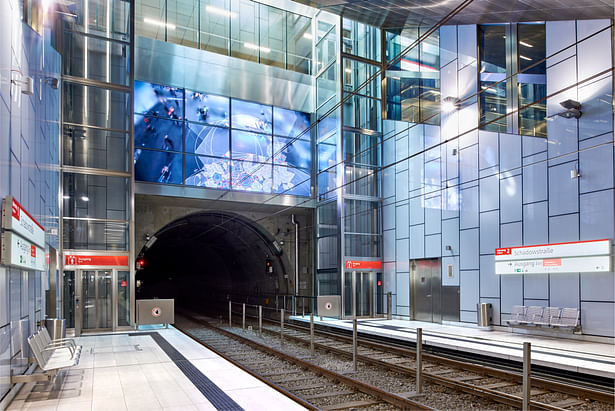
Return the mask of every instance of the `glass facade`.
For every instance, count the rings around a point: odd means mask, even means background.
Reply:
[[[386,31],[386,62],[391,65],[386,70],[387,98],[387,119],[418,123],[435,124],[440,124],[440,62],[439,35],[438,31],[428,36],[398,59],[397,57],[402,51],[415,44],[420,36],[424,36],[428,28],[409,28],[399,32]]]
[[[177,184],[209,188],[304,196],[311,196],[311,150],[310,116],[306,113],[215,95],[136,81],[135,86],[135,148],[134,157],[135,177],[137,181]]]
[[[507,132],[507,123],[506,115],[507,109],[507,99],[506,76],[507,71],[506,54],[506,39],[507,25],[480,25],[479,29],[479,59],[480,87],[482,91],[479,98],[480,110],[480,120],[481,128],[485,130]]]
[[[249,0],[136,0],[136,34],[142,36],[239,58],[306,74],[310,74],[311,65],[312,37],[311,18],[285,10]]]
[[[518,117],[520,134],[541,137],[547,137],[546,122],[546,35],[544,24],[519,24],[517,28],[518,58],[518,67],[520,73],[517,77],[519,101],[519,113]]]

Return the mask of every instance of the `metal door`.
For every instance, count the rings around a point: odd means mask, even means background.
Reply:
[[[344,283],[343,296],[344,318],[361,317],[369,317],[373,316],[374,310],[375,290],[374,283],[374,273],[370,272],[361,272],[354,271],[350,272],[344,272]]]
[[[441,323],[442,319],[441,312],[441,264],[439,259],[422,259],[410,261],[411,275],[410,288],[412,315],[412,320]]]
[[[75,295],[75,310],[76,314],[75,323],[75,330],[77,335],[86,330],[114,330],[115,316],[113,303],[115,294],[114,285],[115,270],[110,269],[102,270],[78,270],[76,277],[77,281],[77,285]]]

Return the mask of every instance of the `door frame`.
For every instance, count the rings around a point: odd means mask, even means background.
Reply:
[[[103,272],[111,272],[111,309],[112,315],[110,328],[88,328],[86,332],[113,331],[117,330],[118,310],[117,306],[118,300],[117,280],[118,276],[117,273],[122,268],[112,267],[102,267],[98,266],[94,268],[89,268],[85,266],[80,266],[80,268],[74,270],[75,274],[75,336],[81,335],[84,331],[82,327],[83,322],[84,306],[85,303],[82,298],[83,290],[83,271]],[[96,292],[96,298],[98,301],[98,281],[95,282]],[[98,303],[96,309],[96,316],[98,322]]]
[[[439,276],[434,276],[430,268],[430,274],[429,281],[431,292],[431,323],[442,324],[442,268],[441,270],[442,259],[438,257],[434,258],[429,258],[413,259],[409,260],[409,299],[410,301],[409,306],[410,320],[415,321],[424,321],[422,320],[416,320],[416,312],[417,296],[416,284],[418,273],[418,261],[429,261],[439,268]],[[439,310],[436,314],[434,307],[436,303]],[[437,278],[437,284],[434,284],[434,277]],[[436,285],[437,293],[434,292],[434,285]]]
[[[376,297],[377,288],[376,284],[378,272],[382,272],[382,270],[361,269],[349,270],[347,269],[343,271],[342,285],[341,289],[342,293],[342,301],[341,305],[342,309],[342,318],[371,318],[375,316],[377,296]],[[355,299],[357,288],[357,273],[368,274],[368,285],[369,289],[368,293],[369,297],[368,305],[369,307],[367,316],[356,316],[357,305],[356,298]],[[346,295],[345,285],[346,283],[346,276],[351,276],[351,289],[350,296]],[[347,316],[345,309],[345,302],[347,298],[350,298],[351,304],[351,314]]]

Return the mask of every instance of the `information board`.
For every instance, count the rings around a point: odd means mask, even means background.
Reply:
[[[499,248],[495,250],[495,273],[500,275],[513,274],[573,273],[578,272],[608,272],[612,271],[611,243],[609,239],[597,240],[529,246],[521,247]]]
[[[2,206],[2,228],[15,232],[25,239],[32,242],[40,247],[45,247],[45,230],[12,196],[8,196],[3,199]]]
[[[0,263],[4,265],[8,265],[21,268],[42,271],[46,271],[46,258],[44,250],[28,240],[12,232],[6,231],[2,235],[2,242],[0,254]]]

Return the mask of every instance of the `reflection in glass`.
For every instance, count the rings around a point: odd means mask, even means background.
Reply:
[[[130,326],[130,271],[125,271],[120,270],[117,272],[118,306],[118,326]]]
[[[230,99],[227,97],[205,94],[197,91],[186,90],[186,118],[188,121],[197,122],[226,127],[229,127],[229,107]]]
[[[166,20],[167,18],[167,36],[166,41],[190,47],[198,48],[198,28],[199,24],[198,7],[199,0],[179,0],[175,1],[167,1]]]
[[[236,21],[237,16],[229,11],[230,5],[230,0],[200,0],[200,48],[209,51],[225,55],[229,55],[229,41],[231,21]]]
[[[139,181],[165,183],[172,184],[181,184],[183,180],[182,175],[182,155],[179,153],[174,153],[167,151],[156,151],[145,149],[136,149],[134,155],[134,168],[135,180]]]
[[[211,126],[207,126],[191,123],[187,123],[185,127],[186,136],[185,141],[186,146],[185,151],[190,153],[194,153],[208,156],[229,157],[229,130],[225,128]]]
[[[247,130],[264,133],[272,133],[272,106],[232,99],[232,118],[231,120],[233,128]]]
[[[201,156],[185,155],[186,169],[185,173],[186,177],[185,184],[187,185],[220,189],[230,189],[230,160],[223,158],[218,158]]]
[[[273,154],[272,147],[272,137],[268,135],[252,133],[243,131],[233,130],[232,133],[232,158],[236,159],[261,162],[267,161],[270,162]]]
[[[480,95],[479,103],[480,107],[480,124],[482,129],[493,131],[506,132],[507,128],[507,120],[505,116],[507,109],[507,103],[506,82],[504,80],[506,76],[506,25],[478,25],[479,38],[480,84],[483,91]],[[495,86],[493,84],[503,81]]]
[[[266,5],[260,4],[259,9],[260,14],[259,19],[259,38],[260,63],[278,67],[285,68],[286,32],[286,11]]]
[[[518,32],[519,68],[522,73],[517,76],[519,91],[519,126],[520,134],[542,137],[546,137],[546,100],[535,104],[531,103],[546,98],[546,59],[545,24],[518,24]],[[524,109],[520,109],[528,104],[532,105]]]
[[[272,189],[272,167],[270,164],[262,163],[254,163],[246,161],[241,161],[233,160],[231,165],[232,173],[232,189],[258,192],[271,193]]]

